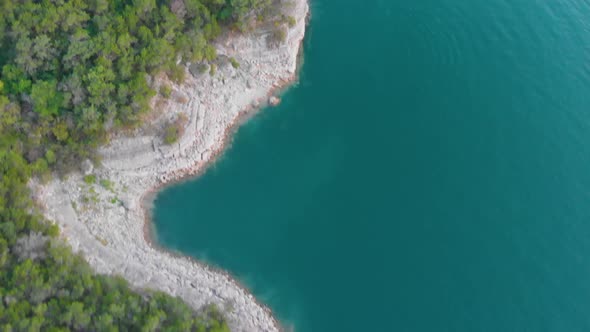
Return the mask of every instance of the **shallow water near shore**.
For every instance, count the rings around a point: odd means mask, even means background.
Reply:
[[[493,0],[487,1],[311,0],[312,16],[304,46],[305,60],[299,83],[284,94],[281,106],[263,110],[239,129],[228,149],[200,178],[171,186],[158,194],[153,212],[157,241],[163,246],[226,269],[270,307],[285,327],[302,331],[590,331],[590,73],[590,3],[582,0],[546,1]]]

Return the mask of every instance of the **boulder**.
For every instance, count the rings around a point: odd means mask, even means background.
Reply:
[[[281,100],[279,100],[281,99],[275,96],[271,96],[269,99],[269,104],[273,106],[275,106],[279,104]]]
[[[194,63],[189,66],[189,72],[194,76],[192,77],[198,78],[201,76],[205,73],[209,72],[210,68],[209,64],[203,63]]]
[[[87,159],[83,161],[80,166],[81,168],[81,172],[85,175],[90,175],[93,171],[94,166],[93,166],[92,162],[88,159]]]

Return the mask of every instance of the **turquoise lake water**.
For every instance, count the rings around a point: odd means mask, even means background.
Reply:
[[[311,0],[312,16],[305,42],[300,83],[287,91],[280,107],[266,109],[242,127],[223,156],[201,178],[165,189],[157,198],[154,212],[157,240],[163,245],[227,269],[273,310],[284,325],[302,331],[590,331],[590,3],[586,0],[405,0]]]

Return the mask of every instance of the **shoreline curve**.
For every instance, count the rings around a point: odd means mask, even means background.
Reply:
[[[199,259],[176,250],[169,249],[161,245],[157,240],[154,229],[153,208],[154,201],[158,193],[168,187],[188,181],[197,179],[204,175],[208,168],[214,164],[217,160],[226,150],[238,129],[242,125],[258,113],[273,105],[266,105],[242,110],[234,122],[226,130],[221,147],[213,153],[206,163],[193,173],[189,172],[179,177],[168,182],[162,183],[144,193],[141,199],[141,203],[144,215],[144,238],[148,245],[161,252],[172,256],[187,259],[204,268],[226,276],[234,283],[248,294],[252,294],[249,288],[227,270],[207,263]],[[299,73],[301,69],[301,62],[303,58],[303,39],[299,47],[297,70],[292,79],[285,82],[274,90],[269,91],[267,98],[281,94],[299,80]],[[280,322],[273,313],[270,307],[253,296],[253,300],[267,312],[274,321],[279,331],[285,331]],[[309,13],[306,19],[309,20]]]
[[[292,0],[287,13],[296,18],[296,24],[288,29],[285,44],[269,48],[268,37],[273,31],[261,29],[248,35],[226,36],[216,42],[218,53],[225,62],[220,64],[215,76],[199,74],[187,63],[187,80],[178,86],[163,76],[155,77],[155,89],[164,84],[173,87],[170,99],[155,97],[152,101],[153,111],[143,126],[128,136],[120,135],[113,137],[110,143],[98,151],[103,158],[101,167],[86,166],[83,173],[74,173],[63,179],[55,179],[46,184],[31,181],[32,192],[44,215],[60,225],[61,235],[75,252],[82,254],[97,273],[121,275],[133,287],[139,289],[149,288],[180,297],[195,310],[213,302],[223,311],[231,331],[281,331],[282,327],[269,308],[254,297],[249,290],[228,272],[191,257],[159,246],[151,235],[151,205],[157,192],[165,187],[186,179],[197,177],[223,153],[240,124],[261,110],[261,104],[297,80],[302,46],[309,13],[308,0]],[[168,145],[163,143],[162,128],[181,118],[186,119],[185,131],[176,144]],[[100,183],[88,183],[83,180],[86,174],[94,174]],[[227,64],[232,57],[241,64],[238,70]]]

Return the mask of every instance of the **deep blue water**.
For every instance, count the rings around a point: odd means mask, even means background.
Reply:
[[[201,178],[168,188],[157,197],[154,214],[159,243],[229,270],[274,311],[284,325],[302,331],[590,331],[590,2],[586,0],[405,0],[311,0],[312,16],[304,47],[305,58],[300,83],[285,93],[281,106],[265,110],[238,130],[231,147]]]

